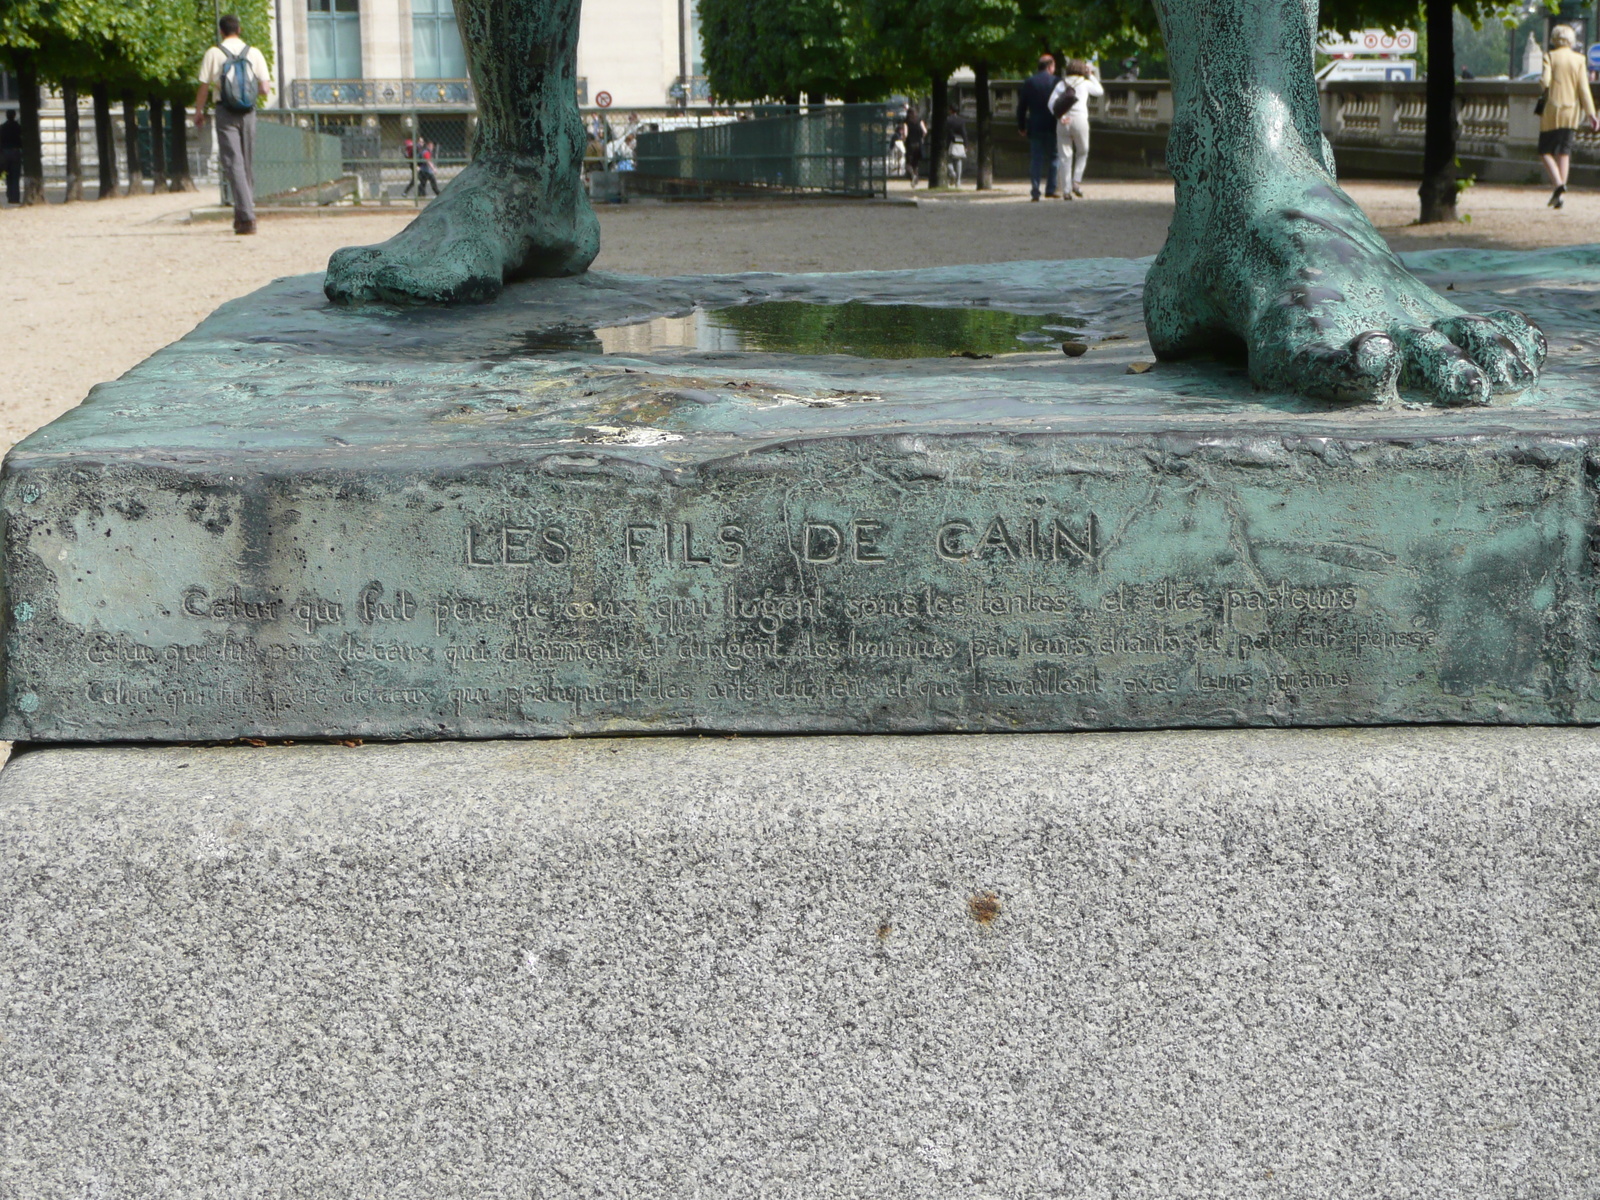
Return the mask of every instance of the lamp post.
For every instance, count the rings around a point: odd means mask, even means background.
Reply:
[[[678,0],[679,83],[681,88],[678,100],[680,108],[687,108],[690,87],[689,80],[689,10],[690,0]]]

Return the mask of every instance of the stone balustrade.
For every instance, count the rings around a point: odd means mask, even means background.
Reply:
[[[1347,81],[1324,83],[1321,88],[1323,128],[1335,150],[1341,174],[1350,177],[1414,177],[1419,173],[1426,126],[1426,86],[1425,82]],[[1461,173],[1483,181],[1532,182],[1540,179],[1536,148],[1540,121],[1533,108],[1542,90],[1537,83],[1474,80],[1457,83]],[[1097,131],[1109,135],[1107,149],[1138,144],[1147,163],[1158,164],[1172,117],[1171,91],[1166,80],[1105,82],[1106,96],[1090,100],[1091,122]],[[1574,158],[1575,179],[1586,184],[1600,181],[1600,136],[1585,128],[1579,130]]]
[[[340,111],[376,109],[446,109],[458,111],[473,110],[476,105],[475,94],[469,79],[391,79],[307,80],[292,80],[288,86],[289,108]]]
[[[1354,81],[1324,84],[1322,91],[1323,125],[1331,140],[1339,144],[1401,148],[1424,137],[1426,120],[1425,82]],[[1533,110],[1541,90],[1537,83],[1463,81],[1457,85],[1459,132],[1462,149],[1474,153],[1496,155],[1521,143],[1531,146],[1538,140],[1539,119]],[[1580,134],[1580,143],[1592,149],[1597,144],[1593,134]]]

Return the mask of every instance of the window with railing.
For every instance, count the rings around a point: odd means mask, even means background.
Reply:
[[[452,0],[412,0],[413,60],[413,78],[447,80],[467,78],[467,66]]]
[[[309,78],[323,80],[356,80],[362,78],[362,69],[359,0],[307,0],[307,20],[309,51]]]

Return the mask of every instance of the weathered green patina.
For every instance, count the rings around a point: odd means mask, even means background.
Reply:
[[[1322,133],[1313,62],[1318,0],[1162,0],[1156,4],[1169,50],[1175,113],[1167,154],[1176,182],[1176,216],[1146,292],[1146,313],[1156,356],[1173,361],[1197,356],[1242,358],[1257,386],[1341,402],[1391,401],[1401,386],[1447,406],[1481,405],[1534,384],[1547,352],[1544,336],[1522,313],[1497,307],[1479,315],[1441,298],[1404,268],[1365,215],[1335,183],[1332,153]],[[329,263],[324,290],[336,302],[448,303],[491,299],[507,279],[584,271],[598,250],[598,229],[580,182],[582,132],[573,83],[580,0],[457,0],[465,43],[483,114],[472,167],[402,233],[381,246],[343,249]]]
[[[582,184],[581,167],[585,137],[576,102],[575,68],[580,0],[457,0],[456,11],[479,106],[472,162],[408,228],[379,246],[346,248],[333,255],[325,279],[326,294],[335,301],[447,304],[491,299],[510,278],[566,276],[584,271],[599,251],[599,227]]]
[[[1171,0],[1158,4],[1171,67],[1175,116],[1166,154],[1176,185],[1176,215],[1146,289],[1146,312],[1154,351],[1163,358],[1234,354],[1247,360],[1256,384],[1338,401],[1387,400],[1401,385],[1448,405],[1487,405],[1492,394],[1513,394],[1532,385],[1545,358],[1545,338],[1522,314],[1497,307],[1479,316],[1442,298],[1406,270],[1359,207],[1335,184],[1332,151],[1323,135],[1313,61],[1317,0]]]
[[[1411,266],[1467,303],[1524,308],[1551,331],[1555,366],[1518,402],[1446,412],[1420,402],[1344,407],[1256,389],[1243,369],[1150,363],[1141,319],[1143,262],[1077,262],[1065,308],[1056,263],[844,275],[632,279],[600,274],[521,283],[470,312],[327,305],[314,278],[288,279],[235,303],[13,450],[5,465],[5,736],[30,740],[514,736],[625,730],[951,730],[1423,721],[1567,722],[1600,720],[1600,636],[1595,591],[1599,247],[1528,255],[1461,252],[1413,257]],[[927,301],[1065,318],[1090,350],[1068,362],[1056,347],[976,360],[678,349],[563,352],[563,338],[749,302],[902,304]]]

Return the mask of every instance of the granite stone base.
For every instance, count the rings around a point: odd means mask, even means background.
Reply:
[[[1546,253],[1414,255],[1410,264],[1468,308],[1524,308],[1551,336],[1550,364],[1538,391],[1488,409],[1332,408],[1251,390],[1242,368],[1213,363],[1151,365],[1139,315],[1144,264],[1119,260],[817,276],[751,275],[658,280],[599,275],[519,284],[491,306],[447,313],[331,309],[316,278],[285,280],[222,309],[198,329],[11,451],[0,492],[4,526],[4,736],[37,742],[294,737],[481,738],[631,731],[871,732],[1446,722],[1600,722],[1600,611],[1596,602],[1600,247]],[[817,314],[916,302],[956,315],[995,310],[1053,318],[1086,352],[1015,340],[972,357],[873,358],[834,353],[739,349],[693,334],[697,313],[769,301]]]
[[[986,1197],[1574,1200],[1600,1193],[1600,875],[1600,737],[1583,730],[1433,729],[886,738],[644,739],[341,747],[44,749],[22,754],[0,774],[0,1195],[22,1198],[199,1197]]]

